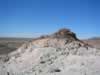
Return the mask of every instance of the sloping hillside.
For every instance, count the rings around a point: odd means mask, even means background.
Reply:
[[[2,58],[2,60],[0,68],[0,75],[64,75],[68,74],[69,75],[100,75],[100,50],[92,47],[87,44],[86,44],[82,41],[81,41],[76,37],[75,33],[74,33],[67,29],[62,29],[53,34],[52,35],[44,36],[34,39],[31,41],[24,44],[17,50],[11,53],[7,56],[4,58]]]
[[[84,42],[85,42],[95,47],[100,49],[100,38],[99,37],[97,38],[92,38],[84,40]]]

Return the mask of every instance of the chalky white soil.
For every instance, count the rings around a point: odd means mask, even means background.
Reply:
[[[32,41],[25,44],[17,50],[16,51],[9,54],[8,56],[0,57],[0,75],[100,75],[100,50],[86,45],[78,40],[69,41],[69,40],[67,37],[66,39],[58,38],[46,37],[48,38],[43,38],[35,40]],[[9,61],[8,59],[9,57]]]

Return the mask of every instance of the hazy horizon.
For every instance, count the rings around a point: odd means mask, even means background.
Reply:
[[[0,38],[35,38],[39,37],[43,35],[51,35],[53,33],[43,33],[45,34],[40,33],[34,34],[35,33],[31,34],[25,34],[17,33],[15,34],[11,34],[9,35],[5,34],[4,36],[4,33],[2,37],[1,35]],[[100,38],[100,36],[97,35],[88,37],[82,37],[76,34],[76,36],[80,39],[87,39],[96,38]],[[85,36],[87,35],[82,35]]]

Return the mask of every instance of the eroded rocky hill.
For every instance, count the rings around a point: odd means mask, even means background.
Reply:
[[[93,47],[81,41],[76,37],[75,33],[72,32],[68,29],[60,29],[60,30],[53,34],[45,36],[42,36],[24,44],[17,50],[16,51],[11,53],[8,55],[3,59],[2,60],[0,68],[0,75],[100,75],[100,50]]]

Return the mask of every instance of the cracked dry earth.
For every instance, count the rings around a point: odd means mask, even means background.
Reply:
[[[92,47],[88,45],[87,45],[73,37],[68,34],[65,34],[68,36],[64,37],[65,33],[66,33],[70,33],[66,31],[66,32],[63,31],[64,35],[62,35],[59,33],[60,36],[64,36],[63,38],[61,37],[56,37],[53,35],[55,37],[49,37],[51,36],[39,38],[27,43],[22,45],[19,49],[14,52],[13,52],[6,56],[2,56],[1,58],[0,67],[0,75],[100,75],[100,50]],[[66,37],[69,36],[70,38]]]

